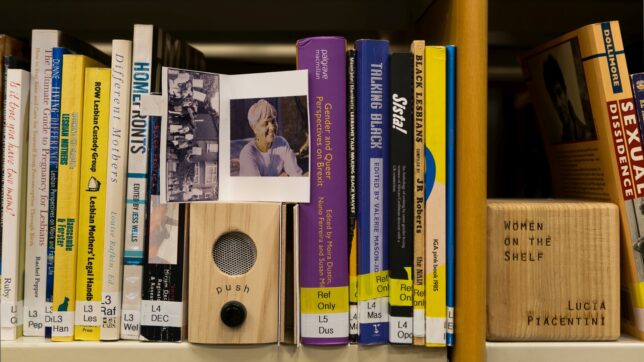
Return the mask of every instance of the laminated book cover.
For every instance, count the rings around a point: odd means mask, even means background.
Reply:
[[[109,130],[110,68],[86,68],[85,81],[85,99],[82,154],[81,161],[78,230],[76,297],[76,310],[74,328],[74,339],[79,340],[99,340],[102,321],[101,309],[103,276],[103,252],[105,236],[105,224],[106,186]]]
[[[522,67],[539,122],[550,166],[556,196],[560,197],[593,199],[613,202],[619,206],[621,229],[622,328],[639,339],[644,339],[644,232],[644,156],[639,125],[637,119],[637,107],[634,100],[618,21],[612,21],[588,25],[548,42],[521,56]]]
[[[447,133],[446,146],[446,262],[446,300],[447,308],[446,343],[449,347],[454,345],[455,281],[454,273],[455,269],[455,218],[456,156],[456,54],[456,47],[452,45],[446,45],[446,52],[447,59],[446,90],[446,114],[447,120],[446,129]]]
[[[413,82],[413,55],[409,53],[394,53],[390,55],[391,82],[390,86],[391,112],[389,123],[391,148],[389,148],[390,156],[389,168],[391,181],[388,190],[390,200],[389,251],[389,342],[395,344],[413,344],[413,282],[414,234],[414,195],[413,191],[414,139],[413,99],[414,95]]]
[[[309,202],[309,124],[307,98],[308,92],[307,72],[303,70],[280,72],[234,75],[227,75],[163,67],[163,95],[145,97],[143,104],[144,112],[162,117],[160,203],[178,203],[224,201],[256,201]]]
[[[425,46],[425,104],[426,108],[425,117],[425,148],[426,168],[425,189],[426,205],[425,209],[426,263],[426,346],[436,347],[445,346],[446,342],[446,325],[447,317],[446,294],[446,268],[445,264],[446,238],[446,144],[447,137],[446,126],[446,50],[444,46]]]
[[[101,64],[83,55],[68,54],[63,56],[65,66],[62,73],[61,108],[60,141],[59,151],[58,178],[66,181],[60,184],[57,192],[56,229],[56,241],[54,259],[54,287],[52,301],[53,314],[52,325],[52,340],[59,340],[68,341],[73,339],[74,325],[77,250],[79,230],[79,191],[81,187],[80,172],[81,155],[83,151],[82,144],[83,127],[85,115],[93,115],[93,104],[85,102],[85,69],[90,66],[100,66]]]
[[[297,40],[297,68],[308,70],[309,78],[309,111],[311,122],[311,142],[309,146],[312,170],[310,203],[300,205],[299,225],[300,261],[301,337],[303,344],[347,344],[349,340],[348,240],[347,157],[346,86],[346,40],[341,37],[315,37]]]
[[[358,40],[355,44],[356,49],[357,125],[357,167],[358,259],[358,307],[359,329],[358,343],[363,344],[383,344],[389,341],[389,319],[388,246],[388,225],[390,220],[388,215],[389,155],[389,129],[387,125],[390,111],[389,74],[389,42],[382,40]]]

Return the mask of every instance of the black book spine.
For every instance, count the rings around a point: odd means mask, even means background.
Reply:
[[[356,52],[352,48],[347,54],[347,94],[348,150],[348,203],[349,207],[348,214],[348,227],[350,278],[350,321],[349,337],[351,343],[357,343],[359,326],[357,312],[358,308],[357,303],[357,235],[356,231],[357,217],[356,196],[356,182],[357,178],[356,167],[357,163],[356,152],[357,148],[356,141],[356,66],[355,62]]]
[[[150,156],[155,157],[150,164],[150,192],[147,222],[146,247],[146,261],[143,268],[142,295],[142,301],[184,302],[184,255],[186,211],[185,205],[171,204],[163,205],[158,202],[160,198],[160,161],[160,138],[161,128],[160,119],[154,123],[151,116],[151,123],[150,128],[152,141]],[[176,39],[161,29],[155,28],[153,50],[151,90],[160,93],[162,89],[162,66],[184,68],[196,70],[204,70],[206,62],[203,54],[182,41]],[[183,327],[176,327],[177,323],[162,325],[146,325],[141,323],[141,336],[145,339],[151,341],[180,341],[184,334]],[[176,246],[176,259],[172,262],[161,261],[161,256],[154,254],[159,243],[168,242]],[[169,228],[177,228],[176,240],[170,240],[176,236],[165,234]],[[144,303],[142,308],[155,305],[152,303]],[[159,145],[155,144],[158,131]],[[181,314],[181,319],[185,320],[186,316]],[[184,310],[184,306],[179,309]],[[182,320],[181,325],[185,325]]]
[[[390,217],[389,240],[389,268],[390,290],[389,300],[390,312],[390,343],[412,344],[413,291],[412,280],[414,229],[413,208],[414,202],[413,195],[414,156],[413,81],[413,59],[411,53],[393,53],[390,59],[391,80],[390,149],[390,175],[389,202]]]

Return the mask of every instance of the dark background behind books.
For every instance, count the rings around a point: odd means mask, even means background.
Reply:
[[[391,11],[389,0],[338,0],[339,7],[334,7],[332,2],[324,7],[313,1],[285,0],[240,2],[236,1],[205,2],[200,0],[185,0],[179,3],[167,0],[126,2],[120,1],[25,0],[21,1],[7,1],[2,4],[2,14],[20,14],[20,16],[2,16],[2,32],[27,38],[33,26],[58,28],[65,23],[64,31],[104,47],[114,38],[131,38],[132,23],[151,22],[199,47],[208,57],[208,70],[226,74],[274,71],[294,69],[296,39],[308,36],[326,34],[344,35],[348,40],[383,36],[391,40],[393,50],[406,50],[410,46],[395,39],[410,38],[408,31],[427,9],[435,5],[431,0],[406,0],[406,6],[400,6],[400,11]],[[643,70],[643,9],[641,0],[489,0],[488,99],[488,197],[547,197],[552,195],[548,166],[533,111],[530,107],[517,58],[519,54],[545,41],[587,24],[619,19],[631,74]],[[121,7],[127,6],[128,14],[124,16]]]

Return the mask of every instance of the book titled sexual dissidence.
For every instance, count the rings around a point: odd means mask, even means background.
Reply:
[[[311,159],[311,203],[300,205],[300,258],[301,338],[303,344],[346,344],[349,340],[348,242],[347,193],[347,157],[346,86],[346,39],[339,37],[314,37],[297,41],[297,68],[309,70],[309,105],[311,125],[310,155]]]
[[[390,106],[389,97],[389,42],[382,40],[357,40],[356,44],[357,108],[357,142],[358,148],[357,177],[358,247],[358,307],[359,329],[358,343],[363,344],[381,344],[388,343],[389,328],[388,301],[389,290],[388,279],[388,191],[389,178],[388,165],[389,127],[387,126]]]
[[[539,121],[550,166],[556,196],[586,198],[613,202],[619,206],[621,227],[622,304],[623,328],[632,335],[644,340],[644,228],[644,154],[620,30],[618,21],[611,21],[589,25],[561,36],[525,54],[521,59],[523,70]]]

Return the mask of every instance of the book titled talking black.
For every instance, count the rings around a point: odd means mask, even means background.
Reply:
[[[390,216],[389,239],[389,310],[390,314],[389,329],[389,342],[397,344],[413,344],[413,286],[412,281],[414,230],[413,208],[414,202],[413,182],[414,140],[413,107],[414,94],[413,83],[413,59],[411,53],[393,53],[390,58],[391,81],[390,86],[391,111],[390,116],[390,173],[389,202]]]

